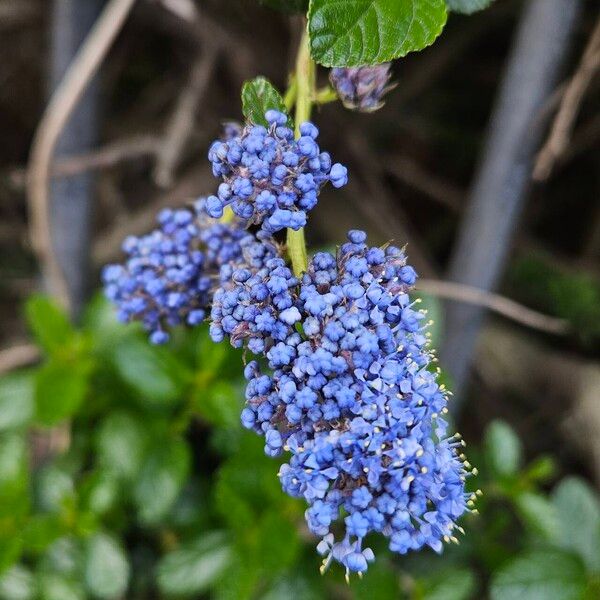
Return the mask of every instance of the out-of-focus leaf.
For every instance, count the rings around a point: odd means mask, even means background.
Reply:
[[[25,567],[21,565],[15,565],[0,575],[0,600],[33,600],[35,593],[35,582],[32,573]]]
[[[81,504],[83,508],[97,515],[102,515],[109,511],[115,504],[118,498],[119,490],[119,483],[115,476],[106,471],[99,471],[92,474],[83,484],[80,492]]]
[[[354,591],[356,600],[386,600],[400,597],[399,580],[398,574],[387,564],[381,560],[377,560],[374,564],[370,566],[367,574],[361,579],[353,580],[351,584]]]
[[[73,415],[79,409],[87,393],[90,373],[90,365],[85,361],[70,364],[55,360],[50,360],[36,372],[35,382],[36,419],[43,425],[53,425]]]
[[[50,465],[40,470],[37,474],[35,485],[37,503],[40,508],[45,511],[59,511],[68,499],[74,497],[74,485],[72,477],[66,472],[54,465]]]
[[[521,492],[515,499],[515,503],[519,516],[526,526],[534,533],[551,542],[556,540],[559,534],[559,524],[557,512],[553,504],[542,495],[531,492]]]
[[[541,456],[530,463],[527,467],[524,474],[530,481],[542,483],[546,482],[553,478],[556,472],[556,461],[550,456]]]
[[[196,596],[206,591],[223,575],[230,564],[232,559],[232,550],[223,532],[216,531],[204,534],[197,540],[187,544],[163,557],[159,563],[157,580],[159,588],[164,594],[179,596]]]
[[[36,295],[30,298],[26,305],[26,316],[30,327],[38,342],[48,353],[53,354],[62,349],[68,346],[72,343],[76,333],[65,312],[52,300],[45,296]]]
[[[341,2],[337,0],[310,0],[308,19],[308,27],[312,57],[319,63],[325,66],[348,67],[380,63],[404,56],[410,52],[423,49],[433,43],[444,27],[447,16],[445,0],[354,0],[350,2]]]
[[[88,540],[85,556],[84,577],[86,587],[94,597],[110,600],[110,599],[122,597],[127,588],[130,572],[128,560],[120,544],[112,537],[103,533],[98,533]]]
[[[34,413],[33,378],[31,372],[21,372],[6,375],[0,378],[0,432],[10,429],[22,427],[28,424]]]
[[[41,572],[38,577],[38,589],[41,600],[86,600],[86,595],[82,585],[78,582],[62,575],[48,572]]]
[[[0,433],[0,518],[23,513],[23,509],[27,509],[28,489],[27,454],[27,446],[23,435],[15,432]]]
[[[258,528],[259,540],[256,555],[262,568],[271,576],[292,566],[298,558],[301,546],[297,533],[292,523],[276,512],[272,510],[266,513],[261,520]]]
[[[474,597],[476,586],[476,580],[474,574],[469,569],[454,568],[454,569],[438,573],[422,582],[423,587],[422,593],[419,597],[423,600],[468,600]]]
[[[0,531],[0,574],[4,572],[15,564],[19,559],[21,555],[23,543],[12,530],[8,534],[4,531]]]
[[[97,294],[87,306],[83,315],[82,322],[84,330],[91,338],[92,344],[96,351],[113,351],[116,341],[126,336],[131,336],[136,332],[137,328],[133,325],[126,325],[118,321],[116,317],[116,308],[101,294]]]
[[[40,553],[46,550],[51,544],[65,533],[63,524],[61,523],[59,515],[53,514],[48,514],[38,513],[29,518],[22,532],[23,545],[29,552],[36,553]]]
[[[580,479],[573,477],[568,477],[559,483],[552,496],[552,500],[558,514],[560,531],[558,541],[561,547],[576,552],[591,570],[600,572],[600,503],[597,495],[587,483]]]
[[[158,347],[136,337],[123,339],[116,347],[114,357],[114,364],[122,378],[140,394],[143,401],[152,406],[162,406],[174,404],[181,396],[186,383],[185,379],[187,375],[165,348]]]
[[[133,492],[135,502],[137,506],[140,519],[144,524],[155,524],[164,518],[174,504],[187,478],[190,467],[190,454],[188,445],[182,440],[176,439],[163,442],[159,442],[146,459],[135,482]]]
[[[446,0],[449,10],[460,13],[469,14],[482,10],[490,6],[495,0]]]
[[[268,592],[259,598],[262,600],[275,600],[288,599],[299,600],[321,600],[323,596],[310,580],[301,574],[291,574],[277,580]],[[362,596],[357,593],[357,586],[354,584],[360,582],[353,582],[352,588],[355,593],[354,597],[358,600],[362,598],[373,600],[388,600],[395,595],[378,596],[376,587],[373,588],[374,595],[366,596]],[[371,575],[371,569],[369,569],[369,575]]]
[[[239,418],[243,396],[243,392],[235,387],[227,381],[220,380],[216,382],[208,388],[197,390],[194,395],[194,406],[199,415],[212,424],[223,427],[235,427],[239,426]]]
[[[522,463],[522,456],[523,452],[521,442],[511,427],[502,421],[496,420],[489,425],[486,431],[484,441],[484,447],[486,460],[492,472],[497,475],[506,477],[515,475],[519,470]]]
[[[58,574],[77,579],[80,579],[83,565],[83,560],[81,542],[73,537],[65,536],[56,540],[47,548],[41,561],[39,568],[47,572]]]
[[[586,584],[586,578],[584,564],[574,555],[556,550],[533,550],[520,555],[510,561],[499,570],[492,579],[490,594],[492,600],[581,600]]]
[[[143,460],[145,451],[149,440],[147,433],[140,424],[140,419],[132,414],[122,411],[117,411],[107,416],[101,424],[96,440],[96,449],[98,462],[104,469],[117,475],[128,479],[133,477],[139,470]]]
[[[270,109],[275,109],[286,114],[286,109],[281,95],[275,87],[265,78],[261,76],[249,81],[245,82],[242,88],[242,107],[243,113],[247,120],[253,123],[261,125],[268,126],[265,116],[266,111]]]

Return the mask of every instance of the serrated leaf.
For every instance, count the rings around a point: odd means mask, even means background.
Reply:
[[[116,348],[114,358],[114,364],[122,378],[140,394],[143,400],[153,406],[171,405],[180,398],[184,388],[184,373],[165,348],[161,348],[151,345],[147,342],[137,338],[124,339]]]
[[[28,372],[16,373],[6,375],[0,379],[0,432],[5,430],[22,427],[28,424],[34,413],[34,386],[32,373]]]
[[[158,585],[163,594],[181,596],[196,596],[206,591],[219,579],[231,563],[232,557],[232,550],[223,532],[210,532],[203,535],[197,540],[187,544],[163,557],[158,566]]]
[[[52,354],[69,345],[72,341],[76,333],[65,312],[51,299],[45,296],[38,295],[30,298],[26,305],[26,317],[29,325],[36,339],[39,343],[48,353]]]
[[[447,14],[444,0],[311,0],[308,15],[308,27],[312,57],[319,63],[325,66],[349,67],[386,62],[404,56],[410,52],[422,49],[431,44],[441,32],[446,22]]]
[[[164,518],[175,502],[184,484],[190,470],[190,453],[189,448],[183,440],[174,440],[167,443],[160,443],[147,458],[142,467],[133,489],[134,499],[137,506],[140,519],[144,524],[155,524]]]
[[[35,583],[33,575],[28,569],[21,565],[15,565],[0,575],[0,600],[31,600],[35,594]]]
[[[559,533],[559,524],[557,512],[553,504],[543,496],[530,492],[521,492],[515,499],[515,505],[520,518],[529,529],[534,533],[540,536],[545,540],[551,542],[557,540]]]
[[[464,14],[471,14],[489,7],[495,0],[446,0],[449,10]]]
[[[597,495],[591,487],[582,480],[574,477],[570,477],[563,480],[557,487],[553,493],[552,500],[559,516],[560,532],[558,542],[561,547],[576,552],[591,570],[600,572],[600,502]]]
[[[126,591],[129,579],[130,569],[126,555],[118,542],[112,537],[106,534],[98,533],[88,540],[85,557],[84,578],[86,587],[94,597],[108,600],[121,597]]]
[[[486,459],[489,467],[494,474],[505,477],[514,476],[521,468],[523,451],[521,442],[511,427],[503,421],[496,420],[489,425],[485,433],[484,440],[484,447]]]
[[[423,583],[422,595],[418,596],[424,600],[468,600],[474,597],[474,593],[476,588],[476,579],[474,573],[467,569],[456,568],[450,571],[445,571],[434,576]]]
[[[251,122],[260,125],[267,126],[268,124],[265,118],[266,110],[275,109],[285,113],[286,109],[281,95],[275,87],[264,77],[259,77],[245,82],[242,88],[242,108],[244,116]]]
[[[495,575],[491,584],[490,595],[492,600],[581,600],[586,585],[586,577],[583,563],[576,557],[570,554],[556,550],[535,550],[521,554],[503,566]]]
[[[148,441],[148,436],[137,418],[133,414],[119,411],[107,416],[100,426],[96,440],[96,449],[99,465],[121,477],[128,479],[133,477],[139,470],[143,460],[145,451]]]

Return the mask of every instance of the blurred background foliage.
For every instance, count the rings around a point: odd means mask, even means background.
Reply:
[[[282,494],[277,477],[278,462],[264,456],[260,438],[241,429],[238,416],[243,402],[242,355],[225,344],[210,344],[205,329],[178,332],[167,348],[151,347],[139,329],[116,324],[111,308],[98,295],[84,303],[77,318],[68,317],[49,297],[33,295],[40,287],[40,274],[29,239],[24,167],[47,94],[55,15],[50,5],[81,6],[85,1],[0,0],[0,131],[0,429],[0,600],[68,600],[81,598],[360,599],[460,600],[477,599],[593,600],[600,597],[600,511],[597,486],[600,479],[600,254],[598,77],[581,102],[572,138],[549,178],[531,185],[518,227],[511,240],[499,292],[534,309],[567,320],[570,331],[563,337],[532,331],[499,318],[489,319],[483,328],[456,424],[468,443],[468,460],[480,470],[472,484],[483,491],[476,514],[464,519],[465,534],[438,557],[429,551],[401,558],[377,547],[378,559],[365,578],[346,585],[339,569],[320,577],[314,539],[304,526],[303,504]],[[241,119],[240,90],[244,81],[263,73],[281,90],[285,88],[302,26],[298,18],[270,10],[281,0],[139,0],[106,60],[97,83],[91,143],[60,151],[54,169],[55,182],[93,179],[93,202],[81,257],[88,291],[96,290],[101,265],[119,259],[122,238],[149,230],[160,207],[181,205],[213,189],[205,151],[224,121]],[[468,207],[468,190],[486,139],[486,129],[521,13],[532,0],[496,0],[488,10],[469,17],[451,15],[443,35],[430,48],[393,63],[395,87],[382,110],[370,115],[350,113],[335,102],[315,109],[323,146],[350,169],[349,187],[324,193],[307,230],[310,247],[332,246],[359,222],[375,242],[408,241],[409,258],[427,278],[443,278]],[[596,0],[581,0],[582,10],[562,69],[561,83],[569,82],[598,20]],[[456,334],[445,326],[445,307],[435,296],[420,294],[430,314],[435,347]],[[193,99],[172,165],[162,151],[174,148],[170,124],[191,93]],[[550,96],[539,112],[551,117],[556,105]],[[84,0],[99,8],[103,0]]]

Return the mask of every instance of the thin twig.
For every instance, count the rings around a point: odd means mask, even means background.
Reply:
[[[34,344],[24,344],[1,350],[0,351],[0,375],[16,369],[26,366],[35,362],[40,358],[40,350]]]
[[[546,180],[550,175],[557,160],[563,153],[568,145],[574,124],[580,109],[580,105],[591,82],[600,66],[600,18],[597,23],[584,52],[581,61],[577,70],[571,79],[563,95],[558,112],[552,125],[550,135],[538,155],[533,171],[533,178],[538,181]]]
[[[428,279],[419,279],[416,289],[438,297],[484,307],[505,317],[530,328],[553,334],[562,335],[566,334],[570,331],[569,323],[565,320],[548,316],[528,308],[506,297],[471,286],[447,281]]]
[[[48,186],[52,156],[57,142],[64,127],[82,95],[102,62],[136,0],[110,0],[97,20],[52,96],[37,129],[32,146],[27,176],[30,218],[30,230],[32,245],[42,265],[46,270],[50,284],[50,289],[66,307],[69,303],[68,291],[63,272],[53,249],[50,219]]]
[[[156,184],[161,187],[167,187],[172,185],[174,172],[177,167],[186,144],[194,129],[195,118],[198,106],[205,95],[220,49],[217,45],[207,44],[203,53],[197,58],[192,66],[188,82],[181,92],[167,126],[163,141],[158,151],[154,177]]]
[[[122,162],[142,157],[156,155],[161,145],[161,141],[158,136],[148,135],[140,135],[111,142],[102,147],[85,153],[57,158],[53,163],[50,169],[51,178],[71,177],[85,172],[109,168]],[[26,168],[13,168],[8,174],[11,184],[18,189],[26,185]]]

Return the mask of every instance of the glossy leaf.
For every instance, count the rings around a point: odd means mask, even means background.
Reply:
[[[223,574],[231,563],[232,557],[232,551],[224,533],[216,531],[204,534],[198,539],[164,556],[159,564],[157,578],[159,587],[163,594],[181,596],[195,596],[204,592],[212,586]]]
[[[334,0],[310,0],[308,25],[312,57],[319,63],[325,66],[337,66],[346,67],[380,63],[404,56],[412,51],[420,50],[433,43],[444,27],[447,17],[445,0],[352,0],[348,1]]]
[[[268,124],[265,118],[266,111],[270,109],[275,109],[285,113],[286,109],[281,95],[277,89],[264,77],[258,77],[244,83],[241,94],[242,100],[242,108],[245,118],[251,122],[257,124],[267,126]]]
[[[586,585],[585,569],[582,562],[573,555],[555,550],[533,550],[518,556],[502,567],[492,580],[490,592],[491,600],[580,600]]]

